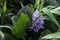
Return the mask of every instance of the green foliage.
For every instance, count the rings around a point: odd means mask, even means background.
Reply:
[[[7,10],[6,4],[6,0],[5,0],[3,8],[3,12],[4,14]]]
[[[45,0],[41,0],[40,9],[41,10],[44,6]]]
[[[25,35],[25,29],[27,24],[29,20],[28,17],[26,17],[24,13],[21,13],[20,17],[16,24],[14,24],[14,26],[12,28],[12,33],[18,37],[22,37],[22,39]]]
[[[4,4],[2,8],[1,15],[1,24],[3,24],[3,19],[4,21],[5,14],[7,10],[6,4],[6,0],[4,0]]]
[[[53,14],[46,8],[45,9],[44,7],[43,12],[49,16],[47,17],[51,17],[50,18],[60,29],[60,26]]]
[[[16,16],[12,16],[11,19],[12,23],[15,24],[18,20],[18,16],[14,15]]]
[[[0,40],[4,40],[4,34],[0,29]]]
[[[60,19],[60,7],[57,6],[59,5],[56,0],[0,0],[0,40],[23,40],[21,39],[28,40],[59,40],[60,38],[60,32],[56,32],[59,31],[60,31],[60,23],[59,25],[60,21],[59,23]],[[44,28],[44,29],[39,31],[39,32],[36,33],[30,30],[30,28],[32,25],[32,15],[36,9],[39,11],[40,19],[41,17],[44,21],[44,26],[43,24]],[[31,36],[32,34],[32,38]],[[38,38],[37,36],[38,34]]]
[[[27,14],[27,15],[31,21],[32,19],[32,14],[34,9],[32,8],[28,5],[25,6],[23,6],[18,12],[18,16],[21,12],[25,12],[23,13]]]
[[[60,5],[55,1],[57,0],[48,0],[49,4],[56,6]],[[53,2],[54,2],[54,3],[53,4]]]
[[[36,0],[35,3],[34,9],[35,8],[40,9],[40,1],[42,0]]]
[[[56,38],[60,39],[60,32],[56,32],[56,33],[49,34],[41,38],[44,39],[51,39]]]

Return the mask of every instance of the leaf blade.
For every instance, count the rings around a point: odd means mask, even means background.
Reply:
[[[50,12],[51,11],[46,8],[43,8],[43,12],[48,15],[51,20],[60,28],[60,26],[53,14]]]
[[[22,12],[21,15],[19,19],[15,25],[14,23],[14,26],[12,28],[12,33],[16,35],[18,37],[22,37],[23,38],[25,34],[24,34],[26,26],[26,25],[27,24],[29,20]]]
[[[43,39],[47,39],[58,38],[59,40],[60,36],[60,32],[56,32],[56,33],[49,34],[41,38]]]

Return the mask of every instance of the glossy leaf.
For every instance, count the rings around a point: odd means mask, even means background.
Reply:
[[[44,39],[49,39],[56,38],[60,39],[60,32],[56,32],[56,33],[49,34],[41,38]]]
[[[0,28],[6,28],[11,29],[11,27],[9,26],[4,25],[0,25]]]
[[[4,40],[4,34],[0,29],[0,40]]]
[[[58,7],[52,10],[56,10],[60,11],[60,7]]]
[[[60,11],[55,10],[51,10],[50,9],[51,13],[55,14],[60,15]]]
[[[48,34],[52,33],[49,29],[45,29],[47,30],[42,31],[40,36],[39,39],[39,40],[43,40],[40,38]]]
[[[51,11],[46,8],[43,8],[43,12],[47,15],[48,15],[51,20],[60,28],[60,26],[53,14],[50,12]]]

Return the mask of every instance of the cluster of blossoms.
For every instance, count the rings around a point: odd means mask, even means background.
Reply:
[[[33,13],[32,18],[32,23],[33,23],[32,27],[29,28],[35,32],[38,32],[40,30],[38,29],[43,29],[44,27],[43,26],[44,22],[43,19],[37,17],[39,17],[39,11],[37,10]]]

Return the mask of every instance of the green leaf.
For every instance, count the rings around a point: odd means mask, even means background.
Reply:
[[[48,16],[42,16],[41,18],[45,20],[50,20]]]
[[[47,29],[42,32],[41,33],[40,38],[39,36],[39,40],[41,40],[41,37],[45,36],[45,35],[53,33],[48,29]]]
[[[27,11],[24,13],[28,13],[27,14],[31,21],[32,21],[32,17],[33,9],[27,5],[26,7],[25,5],[25,10],[23,11]]]
[[[55,9],[57,7],[55,6],[49,5],[45,8],[51,9]]]
[[[11,27],[4,25],[0,25],[0,28],[6,28],[11,29]]]
[[[60,32],[56,32],[56,33],[49,34],[41,38],[44,39],[49,39],[56,38],[60,39]]]
[[[48,0],[48,3],[51,5],[58,6],[59,4],[55,1],[57,0]]]
[[[44,8],[42,9],[44,13],[48,15],[51,20],[60,28],[60,26],[53,14],[50,12],[51,11],[46,8]]]
[[[0,40],[4,40],[4,35],[2,31],[0,29]]]
[[[45,0],[41,0],[40,9],[41,10],[44,6]]]
[[[36,9],[40,9],[40,1],[42,0],[35,0],[34,10],[36,7]]]
[[[15,15],[16,16],[12,16],[11,19],[11,20],[14,25],[17,21],[19,17]]]
[[[60,11],[60,7],[56,7],[58,8],[52,9],[55,10]]]
[[[51,10],[50,9],[51,13],[55,14],[60,15],[60,11],[55,10]]]
[[[60,40],[56,38],[52,38],[54,39],[50,39],[53,40]]]
[[[5,13],[7,9],[6,4],[6,0],[5,0],[3,8],[3,12]]]
[[[22,37],[23,38],[25,34],[25,29],[27,24],[29,20],[27,16],[26,17],[24,13],[21,13],[19,20],[18,19],[17,24],[16,22],[12,28],[12,33],[18,37]]]
[[[22,8],[24,8],[24,6],[22,2],[20,2]]]
[[[6,4],[6,0],[4,0],[4,3],[1,15],[1,23],[2,25],[5,17],[5,14],[7,9]]]
[[[18,15],[22,12],[24,12],[26,15],[27,13],[27,15],[30,19],[32,22],[32,17],[33,9],[28,5],[24,6],[20,11],[19,9]]]

